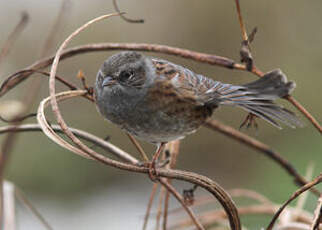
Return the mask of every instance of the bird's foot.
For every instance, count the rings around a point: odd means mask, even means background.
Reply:
[[[158,176],[157,169],[159,168],[163,168],[170,163],[170,158],[166,158],[166,159],[159,162],[158,160],[154,161],[144,162],[140,162],[136,164],[140,167],[147,167],[149,170],[149,178],[154,182],[156,182],[158,180]]]
[[[140,162],[136,164],[140,167],[146,167],[148,168],[148,172],[149,178],[150,178],[152,182],[156,182],[158,179],[158,174],[156,168],[157,167],[156,162],[151,161],[147,162]]]
[[[251,113],[250,112],[240,126],[239,129],[240,131],[245,125],[247,130],[248,129],[251,127],[255,127],[257,133],[258,131],[258,124],[256,120],[257,116]]]

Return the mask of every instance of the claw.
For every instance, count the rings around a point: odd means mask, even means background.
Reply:
[[[248,129],[252,127],[252,126],[255,127],[256,133],[258,133],[259,127],[257,122],[256,119],[257,116],[251,113],[250,112],[240,126],[239,129],[240,131],[245,125],[247,130]]]
[[[145,162],[145,164],[148,164],[149,172],[149,178],[154,182],[156,182],[158,180],[158,176],[156,168],[157,163],[158,159],[164,148],[166,144],[167,143],[162,143],[158,146],[157,150],[153,156],[152,161],[150,162]]]

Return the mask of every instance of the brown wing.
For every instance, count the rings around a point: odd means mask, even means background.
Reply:
[[[201,106],[210,100],[213,95],[212,90],[215,85],[220,83],[212,80],[201,75],[196,74],[193,72],[183,67],[164,60],[156,59],[151,59],[155,67],[156,74],[159,78],[157,85],[158,85],[159,90],[161,86],[163,92],[167,94],[176,94],[181,100],[195,104]]]

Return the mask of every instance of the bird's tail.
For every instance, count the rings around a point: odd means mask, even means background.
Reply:
[[[289,95],[291,91],[296,87],[295,83],[287,80],[286,76],[279,70],[274,70],[267,73],[258,80],[241,86],[235,86],[227,87],[222,92],[218,92],[216,100],[216,104],[229,105],[233,105],[238,106],[253,114],[254,114],[279,128],[282,127],[274,120],[277,120],[289,126],[294,128],[297,126],[303,126],[300,120],[296,117],[294,113],[272,102],[277,99]]]

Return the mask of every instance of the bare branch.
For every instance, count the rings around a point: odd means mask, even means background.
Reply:
[[[172,185],[165,180],[164,179],[160,179],[160,183],[167,188],[167,191],[171,192],[174,196],[181,204],[182,206],[186,211],[189,215],[194,224],[196,225],[197,229],[201,230],[205,230],[205,229],[200,222],[196,217],[191,209],[191,208],[186,205],[182,196],[174,189]],[[233,229],[235,229],[232,225],[231,227]],[[237,227],[236,225],[236,229],[239,229]]]
[[[47,230],[53,230],[53,229],[43,216],[41,214],[32,204],[26,197],[20,189],[18,189],[15,185],[15,195],[20,202],[27,208],[31,211],[31,212],[40,222]]]
[[[170,157],[170,163],[165,167],[171,169],[175,168],[176,162],[179,152],[180,145],[180,141],[178,140],[176,141],[174,141],[167,144],[165,151],[166,153],[168,150]],[[170,195],[169,191],[167,191],[165,197],[164,209],[163,218],[163,230],[167,230],[168,211]],[[170,185],[171,184],[171,180],[167,179],[167,181]]]
[[[310,182],[306,184],[292,194],[292,195],[279,209],[275,214],[272,219],[270,223],[266,229],[267,230],[272,230],[275,223],[278,218],[287,205],[296,198],[304,192],[308,190],[312,187],[322,182],[322,174],[320,174],[317,178]]]
[[[315,213],[314,219],[313,219],[310,230],[318,230],[319,228],[319,226],[322,221],[322,196],[321,194],[320,198],[319,198],[317,203],[318,203],[314,213]]]
[[[133,144],[137,149],[140,154],[143,161],[148,162],[149,160],[148,156],[147,155],[140,144],[138,142],[132,135],[126,132],[127,135]]]
[[[284,169],[293,177],[294,177],[296,183],[302,186],[303,185],[307,183],[307,182],[304,177],[301,176],[291,164],[278,153],[265,144],[255,139],[248,136],[229,126],[227,126],[215,120],[209,120],[205,124],[207,128],[213,129],[242,143],[246,145],[263,153],[275,162],[277,163]],[[320,192],[313,188],[310,190],[315,193],[318,197],[320,194]]]
[[[152,189],[148,203],[147,208],[144,219],[143,228],[141,229],[146,230],[148,222],[150,215],[153,202],[158,186],[158,183],[154,183]]]
[[[12,47],[17,39],[25,28],[29,20],[29,16],[27,12],[22,12],[20,21],[19,22],[11,33],[8,37],[3,47],[0,52],[0,64],[2,64],[3,59],[8,55]]]
[[[115,156],[124,161],[132,164],[136,164],[139,162],[138,160],[122,150],[116,146],[94,135],[84,131],[78,129],[70,128],[73,133],[78,137],[90,142],[96,146],[98,146],[107,151],[111,153]],[[6,133],[9,132],[25,132],[42,131],[41,126],[38,124],[23,124],[25,125],[20,125],[16,126],[14,125],[2,127],[0,127],[0,134]],[[59,125],[51,125],[51,128],[56,132],[63,133],[63,132]]]
[[[118,6],[117,1],[118,0],[113,0],[113,4],[116,11],[117,12],[119,13],[121,18],[127,22],[132,23],[144,23],[144,19],[132,19],[128,18],[122,14],[121,13],[121,12]]]

